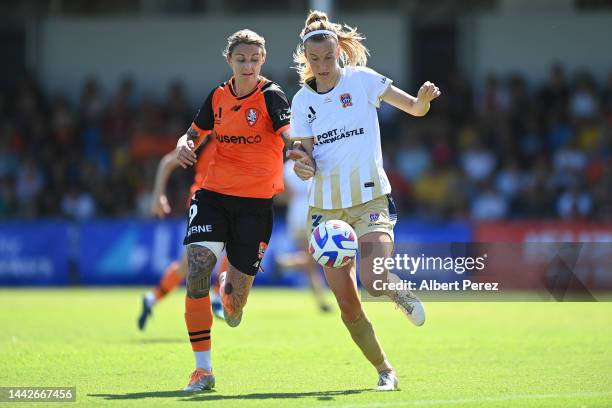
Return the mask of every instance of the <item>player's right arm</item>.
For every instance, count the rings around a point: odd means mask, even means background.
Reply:
[[[183,136],[178,140],[176,150],[176,157],[178,162],[183,168],[187,168],[187,166],[191,166],[196,163],[197,159],[195,152],[204,138],[191,126]]]
[[[168,180],[171,174],[180,164],[176,156],[176,151],[174,150],[164,155],[162,159],[161,159],[156,172],[152,197],[151,214],[161,218],[163,218],[171,212],[171,208],[168,200],[166,196],[166,188]]]
[[[213,96],[217,88],[215,88],[208,96],[200,108],[187,132],[178,140],[176,150],[176,157],[180,165],[184,168],[191,166],[196,163],[197,159],[195,152],[204,139],[212,132],[214,125],[213,102]]]

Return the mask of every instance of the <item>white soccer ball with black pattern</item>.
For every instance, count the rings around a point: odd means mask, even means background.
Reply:
[[[355,232],[351,226],[345,222],[340,220],[328,220],[314,228],[310,238],[309,247],[309,251],[317,263],[323,266],[334,268],[339,268],[351,262],[356,255],[358,247],[357,236]]]

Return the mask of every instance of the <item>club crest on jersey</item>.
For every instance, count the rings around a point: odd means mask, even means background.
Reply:
[[[258,111],[254,108],[250,108],[245,111],[246,120],[249,126],[254,126],[258,119],[259,115]]]
[[[342,104],[342,107],[345,108],[352,106],[352,99],[350,93],[345,93],[341,95],[340,96],[340,100]]]

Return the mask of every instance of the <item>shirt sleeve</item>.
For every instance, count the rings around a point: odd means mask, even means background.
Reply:
[[[213,96],[215,92],[216,87],[208,96],[204,102],[195,116],[192,123],[192,128],[197,131],[201,135],[205,135],[209,134],[212,130],[214,126],[213,100]]]
[[[390,79],[367,67],[359,67],[358,71],[360,80],[367,95],[368,101],[376,107],[380,107],[380,98],[388,88],[392,82]]]
[[[293,98],[292,105],[292,111],[290,124],[292,124],[290,128],[291,138],[297,139],[304,138],[310,138],[315,136],[311,128],[309,114],[311,117],[314,113],[307,114],[299,100],[298,94]]]
[[[280,87],[275,84],[264,91],[264,96],[266,107],[271,120],[274,131],[278,134],[289,128],[291,113],[290,106],[286,96]]]

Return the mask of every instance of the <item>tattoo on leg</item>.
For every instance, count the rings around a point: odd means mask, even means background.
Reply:
[[[189,245],[187,248],[188,266],[187,281],[187,295],[192,298],[201,298],[209,295],[210,281],[212,271],[216,263],[216,257],[212,251],[204,246],[196,245]]]
[[[229,277],[230,282],[226,282],[225,287],[225,293],[228,297],[232,310],[237,311],[242,309],[246,304],[249,292],[255,277],[247,275],[235,270]]]

